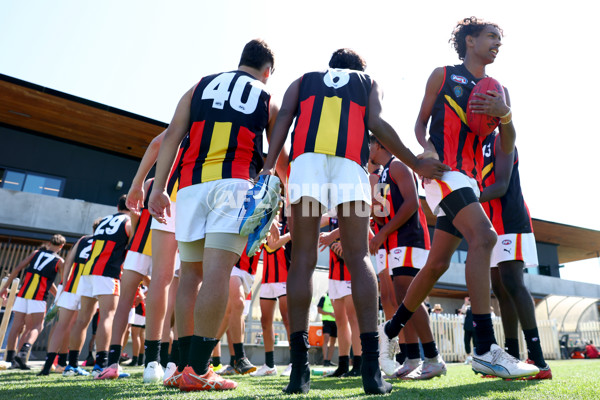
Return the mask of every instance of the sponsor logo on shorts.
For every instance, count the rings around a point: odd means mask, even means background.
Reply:
[[[457,75],[453,74],[452,76],[451,74],[451,80],[458,83],[462,84],[466,84],[468,83],[468,79],[462,76]]]
[[[509,254],[511,254],[511,249],[506,248],[502,249]]]
[[[513,244],[512,243],[512,241],[508,239],[506,239],[502,241],[502,244],[506,246],[507,245]]]
[[[397,248],[393,250],[393,253],[396,254],[400,254],[402,253],[402,249]]]

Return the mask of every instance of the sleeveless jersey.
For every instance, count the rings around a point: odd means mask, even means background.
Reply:
[[[397,247],[413,247],[425,249],[430,249],[430,241],[429,232],[427,228],[426,217],[421,206],[420,200],[418,200],[418,210],[407,220],[405,224],[392,233],[386,238],[385,247],[388,252]],[[389,212],[384,218],[385,224],[389,223],[394,218],[397,210],[404,204],[404,199],[400,190],[390,173],[390,166],[395,157],[392,157],[385,166],[380,176],[379,183],[380,194],[386,201]],[[417,187],[416,179],[413,174],[415,185]]]
[[[92,249],[92,253],[86,265],[85,270],[90,275],[104,276],[116,279],[120,279],[122,265],[125,258],[128,241],[129,238],[125,229],[126,222],[129,220],[129,216],[120,213],[103,217],[94,234],[94,241]]]
[[[18,294],[18,297],[34,300],[46,300],[50,288],[56,277],[58,270],[58,263],[63,260],[58,254],[46,249],[40,249],[35,254],[28,266],[25,273],[24,282]]]
[[[263,132],[268,125],[270,96],[263,84],[246,72],[234,71],[207,76],[201,79],[194,90],[190,110],[190,143],[181,161],[179,189],[195,184],[227,178],[251,179],[255,177],[263,165],[262,152],[262,144]]]
[[[528,208],[524,200],[520,184],[520,180],[518,168],[519,163],[517,150],[515,147],[512,172],[507,191],[503,196],[482,204],[485,211],[498,235],[510,233],[532,233],[533,231],[531,219]],[[494,132],[484,139],[483,150],[484,155],[483,184],[484,188],[491,185],[496,181],[494,172],[495,154],[495,145],[498,137]]]
[[[246,247],[243,252],[235,266],[242,270],[247,272],[251,275],[255,275],[257,271],[257,268],[260,257],[260,251],[255,255],[249,258],[246,252]]]
[[[347,281],[351,280],[350,272],[348,270],[343,259],[341,258],[330,249],[329,266],[329,279],[334,280],[343,281]],[[338,222],[337,218],[329,218],[329,224],[330,232],[338,228]]]
[[[264,245],[263,260],[263,272],[262,283],[278,283],[287,281],[287,276],[290,264],[290,260],[287,255],[286,249],[287,245],[279,248],[275,250],[271,250],[267,245]],[[283,221],[279,229],[281,235],[285,234],[287,230],[287,226]]]
[[[472,90],[478,81],[467,69],[463,64],[454,66],[448,66],[444,68],[444,80],[436,99],[432,110],[430,128],[430,137],[441,162],[449,166],[454,171],[458,171],[476,180],[481,186],[481,171],[483,164],[483,157],[481,147],[481,139],[476,134],[472,133],[467,124],[466,112],[468,99]]]
[[[323,72],[313,72],[305,74],[301,79],[299,93],[299,104],[296,114],[296,122],[292,135],[292,144],[290,154],[290,161],[304,153],[312,152],[332,155],[349,159],[356,162],[365,168],[369,158],[368,117],[368,101],[373,82],[370,77],[362,72],[343,69],[329,69]]]
[[[151,193],[154,181],[152,181],[147,191],[140,217],[131,241],[128,250],[150,256],[152,256],[151,239],[152,233],[150,228],[151,226],[152,217],[149,212],[148,209],[149,194]]]
[[[80,240],[75,250],[75,255],[71,272],[66,284],[64,284],[63,291],[71,293],[76,293],[79,281],[85,267],[85,265],[90,256],[93,244],[93,236],[89,235]]]
[[[183,156],[185,152],[189,147],[189,134],[187,134],[182,141],[179,147],[177,154],[176,159],[170,172],[169,179],[167,185],[166,190],[170,198],[171,202],[176,202],[177,192],[179,188],[181,172],[181,164]]]

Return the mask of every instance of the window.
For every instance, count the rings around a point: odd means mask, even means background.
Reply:
[[[0,167],[0,187],[6,189],[53,196],[57,197],[61,196],[65,182],[64,178],[55,177],[47,175],[23,171],[14,170]]]

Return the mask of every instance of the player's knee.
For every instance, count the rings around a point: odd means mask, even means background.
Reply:
[[[487,251],[491,252],[495,245],[497,241],[497,236],[496,232],[492,229],[485,229],[479,232],[468,242],[469,248],[476,248],[483,249]]]

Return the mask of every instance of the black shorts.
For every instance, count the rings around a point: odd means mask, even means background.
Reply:
[[[450,234],[458,238],[462,239],[463,235],[458,231],[451,221],[447,216],[439,216],[441,217],[437,217],[437,219],[435,227],[436,230],[440,230]]]
[[[323,334],[329,334],[331,338],[332,337],[336,337],[337,339],[337,326],[335,322],[336,321],[332,321],[326,320],[327,321],[323,321]]]
[[[409,276],[414,277],[419,273],[420,269],[413,267],[400,267],[392,269],[392,279],[397,276]]]
[[[458,189],[449,194],[440,201],[439,206],[444,212],[446,216],[452,222],[458,213],[464,208],[472,203],[476,203],[479,201],[472,188],[468,187],[464,187],[459,189]]]

